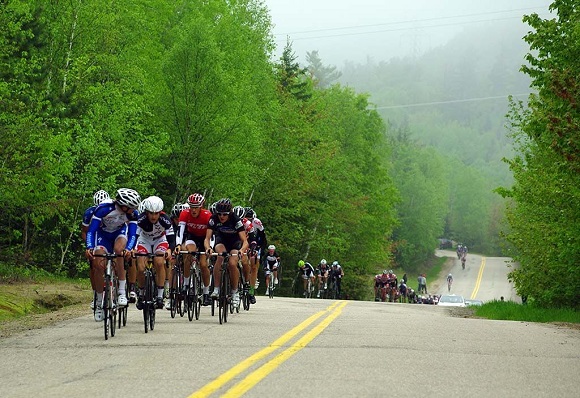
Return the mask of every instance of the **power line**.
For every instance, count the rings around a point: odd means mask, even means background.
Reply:
[[[531,93],[527,93],[523,94],[511,94],[500,96],[493,96],[464,99],[453,100],[432,102],[420,103],[412,104],[398,105],[375,107],[374,109],[378,110],[383,109],[391,109],[404,108],[425,106],[445,104],[455,103],[472,102],[483,101],[497,99],[507,99],[508,96],[516,97],[520,97],[529,96]]]
[[[342,33],[330,35],[312,36],[306,37],[292,38],[292,41],[307,40],[336,37],[362,35],[378,33],[400,31],[415,29],[417,29],[418,27],[403,27],[405,28],[400,28],[380,30],[362,32]],[[512,19],[519,18],[519,16],[514,17],[509,17],[492,19],[460,22],[443,24],[431,25],[419,27],[420,28],[421,29],[426,28],[439,27],[452,26],[475,23],[496,21]],[[285,42],[286,40],[279,39],[277,42]]]
[[[497,14],[518,11],[524,11],[538,9],[546,9],[543,7],[531,7],[525,8],[480,13],[438,17],[422,19],[417,19],[411,20],[390,22],[386,23],[363,25],[359,25],[342,27],[328,28],[304,31],[300,31],[287,33],[279,33],[273,35],[275,36],[286,36],[296,34],[313,33],[327,31],[351,29],[355,29],[402,24],[421,22],[425,22],[449,19],[461,18]],[[468,23],[473,21],[467,21],[462,23]]]

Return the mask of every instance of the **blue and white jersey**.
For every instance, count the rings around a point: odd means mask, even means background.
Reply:
[[[124,212],[114,203],[101,203],[95,210],[91,219],[87,233],[86,245],[89,250],[95,248],[95,234],[100,231],[110,234],[122,231],[126,228],[128,229],[127,236],[127,250],[131,250],[135,247],[138,213],[135,209],[130,215]]]
[[[85,210],[82,221],[82,226],[87,227],[89,226],[92,217],[95,211],[98,206],[91,206]],[[100,203],[102,204],[105,203],[113,203],[112,199],[107,199]]]

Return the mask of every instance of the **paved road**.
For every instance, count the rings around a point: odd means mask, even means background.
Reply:
[[[517,295],[513,285],[508,281],[507,274],[514,268],[510,258],[502,257],[488,257],[472,254],[468,254],[466,264],[466,268],[462,269],[460,260],[457,259],[456,252],[441,250],[436,253],[439,256],[446,256],[453,259],[453,265],[447,272],[451,273],[454,279],[450,293],[464,296],[467,299],[476,299],[487,301],[495,299],[499,300],[503,296],[505,300],[509,300],[521,302],[521,298]],[[447,283],[442,283],[437,290],[436,294],[448,294],[447,287]],[[441,277],[445,278],[446,274]]]
[[[159,315],[155,330],[147,334],[143,332],[139,312],[131,307],[129,325],[108,341],[104,341],[101,324],[94,322],[90,315],[0,341],[0,397],[112,397],[129,396],[172,397],[204,396],[291,397],[369,397],[378,395],[404,397],[426,396],[431,397],[577,397],[580,368],[580,332],[560,326],[451,317],[449,309],[426,305],[283,298],[259,298],[258,303],[248,313],[234,314],[224,326],[204,308],[201,319],[190,323],[187,318],[171,319],[167,311]]]

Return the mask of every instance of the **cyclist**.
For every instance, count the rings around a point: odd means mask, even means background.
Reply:
[[[383,290],[387,285],[389,281],[388,275],[388,271],[387,270],[383,270],[382,274],[379,274],[375,276],[375,283],[374,287],[375,295],[375,301],[384,301]]]
[[[137,209],[141,201],[139,194],[134,189],[119,188],[113,202],[100,204],[95,211],[88,228],[86,240],[87,254],[91,259],[92,265],[95,269],[95,279],[97,294],[97,302],[102,304],[105,261],[97,261],[93,254],[101,254],[112,252],[119,254],[124,254],[128,258],[135,245],[138,213]],[[115,261],[119,285],[118,306],[127,306],[126,287],[126,276],[122,257],[117,257]],[[102,306],[98,304],[95,314],[95,321],[102,321],[103,315]]]
[[[157,292],[156,307],[159,309],[163,308],[163,302],[165,275],[165,259],[169,258],[172,250],[175,246],[175,237],[173,227],[170,218],[163,211],[164,204],[161,198],[154,196],[150,196],[143,201],[143,213],[139,217],[137,224],[139,228],[139,233],[136,251],[142,254],[154,253],[164,255],[164,257],[155,257],[153,260],[153,265],[155,269],[155,281],[157,288]],[[148,259],[147,257],[137,257],[137,277],[140,288],[139,297],[137,304],[137,309],[142,309],[145,291],[145,270]]]
[[[252,304],[255,304],[255,291],[258,273],[258,266],[260,262],[261,253],[265,251],[267,241],[265,233],[265,229],[260,219],[258,219],[255,212],[251,207],[245,208],[244,222],[248,236],[248,240],[252,249],[250,257],[250,300]]]
[[[201,251],[204,249],[204,242],[208,228],[209,221],[212,216],[211,212],[203,207],[206,198],[200,193],[193,193],[188,197],[187,202],[189,209],[184,210],[180,213],[179,220],[179,227],[176,241],[177,245],[176,249],[179,251],[184,241],[186,250],[190,252]],[[199,262],[203,284],[203,305],[206,306],[210,304],[209,292],[210,278],[210,273],[206,253],[199,256]],[[193,259],[191,253],[184,256],[184,280],[183,295],[188,290],[190,281],[190,270]]]
[[[228,268],[230,276],[230,283],[232,290],[232,302],[238,308],[240,301],[238,289],[239,275],[237,268],[238,257],[233,255],[240,253],[245,253],[248,248],[248,243],[244,227],[242,222],[232,211],[232,205],[230,199],[222,198],[216,204],[216,214],[211,216],[207,228],[204,244],[206,253],[211,254],[212,250],[210,243],[212,237],[215,233],[215,252],[220,253],[228,252],[230,255],[228,263]],[[214,268],[214,276],[215,286],[211,295],[215,300],[219,297],[221,278],[221,270],[224,257],[218,255]]]
[[[106,202],[111,202],[110,196],[107,192],[103,190],[99,190],[94,193],[93,198],[93,205],[85,210],[82,221],[81,228],[81,239],[86,242],[86,236],[90,222],[95,210],[99,204]],[[90,260],[87,254],[85,253],[87,260],[89,260],[89,277],[93,291],[93,296],[95,292],[94,269],[90,264],[91,264]],[[91,301],[91,309],[94,310],[94,301]]]
[[[344,271],[343,269],[338,262],[339,261],[334,261],[332,264],[331,274],[331,278],[335,280],[337,290],[338,300],[341,296],[341,281],[344,275]]]
[[[137,258],[133,256],[129,262],[128,260],[127,275],[127,280],[129,292],[128,303],[136,303],[138,294],[137,293]],[[144,212],[144,205],[143,201],[139,204],[138,211],[139,215],[142,215]],[[139,226],[137,226],[137,233],[136,231],[137,242],[141,231],[140,230]]]
[[[245,283],[244,284],[244,288],[249,294],[250,302],[255,305],[255,297],[252,301],[253,294],[250,290],[250,266],[249,253],[244,253],[241,258],[242,267],[242,271]],[[250,231],[248,230],[251,225],[245,217],[244,219],[245,212],[245,208],[241,206],[234,206],[232,212],[241,220],[243,225],[246,232],[246,237],[250,242],[249,237]]]
[[[407,297],[407,286],[404,279],[401,279],[399,286],[399,290],[402,300],[406,301]]]
[[[301,274],[303,281],[303,286],[304,292],[303,294],[306,298],[307,290],[307,282],[309,278],[312,286],[314,286],[315,278],[315,271],[312,265],[308,262],[302,261],[304,260],[299,260],[298,265],[299,269],[299,273]]]
[[[446,279],[447,279],[448,287],[448,289],[449,291],[453,282],[453,277],[451,273],[449,273]]]
[[[318,290],[317,297],[320,297],[320,291],[324,289],[325,291],[327,288],[327,282],[330,268],[327,263],[326,259],[322,259],[317,267],[316,271],[318,278]]]
[[[276,250],[275,245],[269,245],[264,264],[265,277],[266,291],[265,295],[269,295],[269,290],[271,274],[273,274],[274,280],[274,285],[278,285],[278,266],[280,261],[280,257]]]

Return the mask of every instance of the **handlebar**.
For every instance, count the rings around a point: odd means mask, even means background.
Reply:
[[[123,254],[110,253],[100,254],[94,254],[93,252],[93,257],[99,257],[109,259],[113,259],[121,257],[125,257],[124,256]]]

